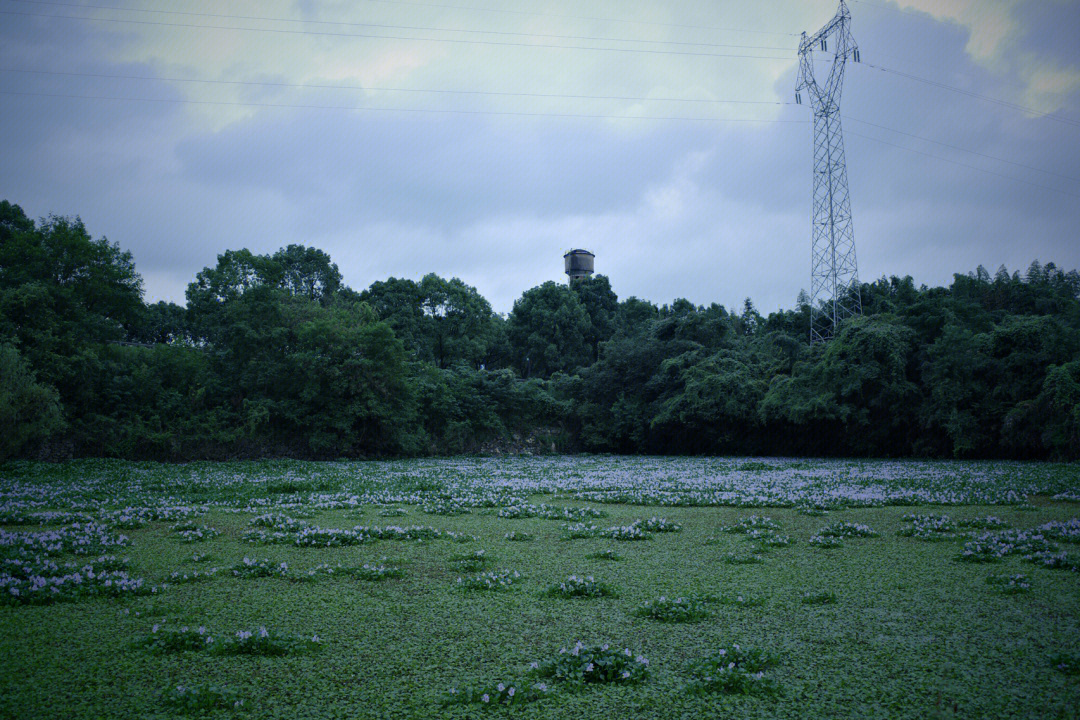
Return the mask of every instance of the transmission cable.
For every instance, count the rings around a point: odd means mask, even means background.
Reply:
[[[92,17],[0,10],[0,14],[21,16],[141,25],[148,26],[224,30],[263,33],[376,39],[405,40],[410,41],[536,48],[544,48],[683,56],[774,60],[793,60],[795,56],[783,57],[725,53],[714,53],[642,48],[625,48],[502,41],[456,38],[439,38],[376,34],[346,33],[308,30],[240,27],[189,23],[175,23],[158,21]]]
[[[114,6],[53,2],[49,0],[7,0],[13,2],[71,8],[161,14],[235,20],[245,20],[385,29],[464,33],[490,35],[613,42],[684,46],[791,51],[790,46],[764,46],[666,40],[623,38],[599,36],[569,35],[470,29],[358,22],[330,21],[273,17],[155,9],[129,8]]]
[[[115,96],[0,90],[0,95],[70,99],[118,101],[223,106],[361,111],[503,116],[526,117],[550,117],[580,119],[638,120],[731,123],[794,124],[810,124],[809,120],[667,116],[629,115],[482,110],[330,105],[199,100],[176,98],[156,98]]]
[[[935,140],[893,128],[860,119],[847,115],[842,115],[843,119],[895,133],[944,147],[1022,168],[1038,172],[1079,183],[1079,178],[1051,171],[988,154]]]
[[[845,134],[869,140],[889,146],[936,159],[940,161],[985,173],[998,177],[1022,183],[1045,190],[1051,191],[1075,197],[1080,197],[1080,193],[1058,187],[1049,186],[961,162],[899,144],[893,143],[849,130]]]
[[[943,89],[955,92],[1011,109],[1023,112],[1038,118],[1043,118],[1075,126],[1080,126],[1079,121],[1052,113],[1039,111],[1022,105],[984,95],[913,74],[873,64],[864,60],[857,64]]]
[[[688,98],[545,93],[475,90],[406,88],[367,86],[278,82],[168,77],[42,70],[0,67],[0,72],[77,77],[150,81],[291,88],[296,89],[323,89],[380,92],[396,92],[538,98],[631,101],[681,102],[690,103],[733,104],[791,106],[798,104],[790,101],[741,100],[706,98]]]

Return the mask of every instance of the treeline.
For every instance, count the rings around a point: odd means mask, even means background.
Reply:
[[[93,239],[80,220],[53,216],[35,224],[17,205],[0,202],[0,457],[103,456],[173,460],[289,455],[322,458],[465,453],[518,446],[548,450],[664,454],[754,454],[995,458],[1080,458],[1080,275],[1035,262],[1024,273],[959,273],[949,288],[916,287],[910,278],[885,278],[861,287],[864,315],[844,323],[828,345],[808,344],[810,307],[802,295],[795,309],[761,316],[749,300],[737,311],[680,300],[660,307],[633,297],[619,302],[604,275],[569,286],[550,282],[526,291],[505,319],[471,286],[431,274],[418,281],[390,278],[357,293],[343,284],[339,270],[324,252],[294,244],[271,255],[229,250],[188,285],[186,307],[162,302],[146,305],[132,256],[104,239]]]

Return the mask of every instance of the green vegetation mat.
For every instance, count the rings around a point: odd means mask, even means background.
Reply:
[[[275,462],[165,465],[104,461],[5,465],[0,479],[0,718],[143,718],[189,716],[253,718],[691,718],[706,717],[785,718],[1076,717],[1080,695],[1080,471],[1071,465],[561,457],[336,463]]]

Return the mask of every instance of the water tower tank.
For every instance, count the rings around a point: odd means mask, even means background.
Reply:
[[[572,249],[564,255],[565,271],[569,278],[571,283],[579,279],[590,277],[594,271],[594,254],[584,249]]]

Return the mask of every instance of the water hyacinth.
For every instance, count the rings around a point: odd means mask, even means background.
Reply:
[[[239,695],[232,691],[212,685],[184,683],[167,686],[161,691],[160,696],[162,703],[169,707],[182,713],[201,713],[219,709],[238,710],[243,708],[245,702]]]
[[[607,528],[600,533],[600,536],[620,541],[636,541],[651,540],[650,535],[646,533],[639,521],[629,525],[621,526],[615,526]]]
[[[656,533],[677,532],[681,532],[682,527],[676,523],[667,520],[666,518],[653,516],[641,524],[642,529],[647,532]]]
[[[831,591],[807,591],[802,594],[801,600],[802,604],[811,605],[833,604],[837,602],[837,596],[835,592]]]
[[[170,628],[155,623],[149,635],[136,640],[135,645],[154,653],[165,654],[192,652],[206,652],[217,655],[242,655],[281,656],[309,652],[322,645],[317,635],[310,638],[301,638],[281,635],[261,626],[253,630],[241,630],[231,634],[214,635],[205,626]]]
[[[169,584],[186,584],[206,581],[212,579],[219,569],[212,567],[209,571],[175,571],[169,575],[166,582]]]
[[[866,525],[862,524],[846,522],[835,522],[825,527],[818,531],[817,535],[827,537],[850,538],[867,538],[878,537],[878,533],[874,531]]]
[[[568,523],[563,525],[562,529],[561,538],[565,540],[592,538],[599,537],[603,531],[597,526],[584,523]]]
[[[715,602],[722,605],[742,607],[755,607],[764,605],[766,601],[766,597],[752,595],[744,593],[735,593],[727,592],[715,595],[704,596],[711,602]]]
[[[844,543],[840,537],[830,536],[826,536],[818,534],[810,537],[808,541],[808,544],[815,547],[826,549],[831,549],[843,547]]]
[[[634,609],[633,614],[642,617],[662,622],[675,623],[695,622],[712,616],[713,612],[708,606],[709,598],[692,596],[669,598],[662,596],[655,600],[647,601]]]
[[[907,514],[903,518],[911,523],[911,527],[900,529],[898,535],[924,541],[933,541],[950,540],[958,537],[958,524],[946,515],[922,514]]]
[[[1067,521],[1052,521],[1038,527],[1036,531],[1044,537],[1061,542],[1075,544],[1080,543],[1080,518],[1074,518]]]
[[[273,657],[311,652],[321,647],[321,641],[317,635],[307,639],[281,635],[268,631],[264,625],[253,631],[247,630],[238,631],[232,636],[225,637],[211,648],[212,653],[223,655],[249,655]]]
[[[777,532],[780,530],[780,526],[774,522],[770,517],[764,516],[751,515],[740,519],[736,524],[729,526],[724,526],[720,528],[720,532],[732,534],[745,534],[756,531]]]
[[[685,687],[686,692],[695,695],[716,693],[739,694],[774,694],[778,688],[775,682],[766,672],[778,664],[777,657],[758,649],[742,648],[736,644],[731,646],[721,647],[708,657],[687,664],[686,671],[692,678]]]
[[[514,706],[534,702],[548,696],[551,692],[546,683],[521,680],[509,680],[488,685],[457,688],[451,688],[442,701],[442,705],[467,704],[477,704],[495,706]]]
[[[1080,555],[1071,555],[1065,552],[1040,551],[1025,556],[1025,560],[1033,563],[1041,567],[1052,569],[1061,569],[1076,572],[1080,572]]]
[[[286,562],[276,563],[266,559],[249,558],[245,556],[241,562],[231,568],[233,576],[243,578],[284,577],[288,576],[288,567]]]
[[[1080,652],[1067,652],[1055,655],[1051,661],[1051,665],[1064,674],[1072,676],[1080,676]]]
[[[994,532],[987,532],[977,535],[966,543],[957,559],[966,562],[995,562],[1008,555],[1017,554],[1028,556],[1057,552],[1057,546],[1050,542],[1037,530],[1002,530]]]
[[[1031,588],[1029,579],[1025,575],[1019,574],[1014,575],[991,575],[986,578],[986,582],[994,588],[1000,594],[1007,595],[1024,594],[1030,592]]]
[[[269,513],[256,516],[249,521],[250,526],[267,528],[273,531],[285,533],[294,533],[300,531],[307,523],[286,515]]]
[[[420,507],[424,513],[435,515],[448,516],[453,516],[467,514],[471,512],[468,506],[447,498],[438,498],[425,503]]]
[[[600,551],[586,556],[591,559],[617,561],[623,560],[622,558],[615,550],[608,550]]]
[[[572,522],[607,517],[607,512],[586,506],[582,507],[562,507],[543,504],[535,505],[528,503],[519,503],[500,508],[496,513],[499,518],[510,519],[519,519],[536,517],[551,520],[560,520]]]
[[[529,533],[512,531],[504,535],[504,538],[509,541],[516,542],[530,542],[535,540],[535,536]]]
[[[202,526],[188,527],[177,531],[181,541],[188,543],[200,542],[208,540],[221,534],[219,529],[203,525]]]
[[[114,534],[110,528],[91,522],[87,523],[78,522],[53,530],[12,532],[0,529],[0,548],[7,548],[11,551],[17,552],[50,555],[59,555],[67,553],[79,555],[99,554],[113,548],[130,544],[130,538],[121,534]]]
[[[456,585],[461,589],[468,591],[500,591],[509,590],[521,576],[518,571],[502,570],[485,572],[457,578]]]
[[[549,585],[542,594],[549,597],[576,598],[607,597],[617,597],[617,591],[608,584],[598,581],[592,575],[581,577],[572,574],[564,581]]]
[[[450,559],[454,568],[462,572],[477,572],[483,569],[488,562],[495,559],[488,556],[484,550],[477,550],[472,553],[456,556]]]
[[[572,685],[580,685],[601,683],[620,684],[637,684],[649,677],[649,660],[640,654],[632,652],[629,648],[619,649],[608,644],[586,645],[579,641],[570,648],[561,648],[555,656],[544,662],[533,662],[531,672],[534,676]]]
[[[302,572],[294,572],[288,575],[289,579],[298,582],[309,582],[323,578],[338,577],[349,578],[373,582],[378,582],[404,576],[404,571],[399,568],[383,565],[368,564],[366,563],[359,567],[344,566],[340,564],[332,565],[324,563]]]

